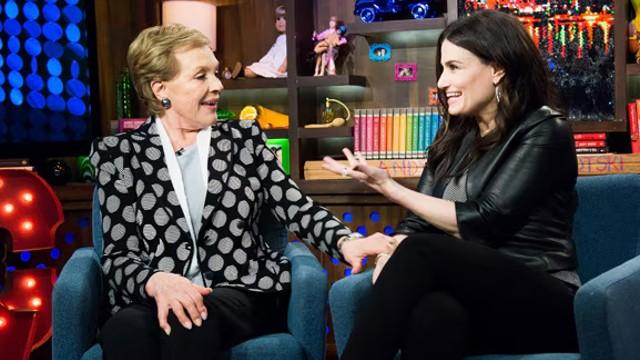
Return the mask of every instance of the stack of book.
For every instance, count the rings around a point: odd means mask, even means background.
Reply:
[[[581,154],[585,154],[604,153],[608,152],[608,148],[607,144],[606,133],[593,132],[591,133],[574,133],[574,138],[576,153]]]
[[[419,108],[391,108],[369,109],[356,109],[354,117],[354,151],[360,153],[367,159],[419,159],[426,158],[426,151],[433,141],[442,122],[442,118],[435,107],[421,107]]]

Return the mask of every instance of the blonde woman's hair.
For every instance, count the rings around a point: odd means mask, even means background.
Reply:
[[[207,37],[197,30],[191,29],[179,24],[168,24],[170,25],[155,26],[144,29],[129,46],[127,56],[127,62],[134,86],[139,96],[146,106],[150,115],[164,115],[164,110],[160,101],[155,96],[151,87],[151,81],[168,81],[175,77],[179,71],[178,64],[174,54],[178,50],[188,50],[210,45]]]

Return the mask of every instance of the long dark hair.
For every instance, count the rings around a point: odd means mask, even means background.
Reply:
[[[555,91],[550,82],[547,66],[529,35],[518,19],[513,16],[498,11],[484,10],[456,21],[447,26],[439,36],[436,60],[436,73],[438,80],[443,71],[441,60],[441,46],[445,40],[465,49],[479,58],[482,63],[492,65],[504,70],[505,74],[498,86],[501,93],[496,120],[496,128],[482,138],[478,135],[470,152],[460,167],[453,173],[452,164],[457,150],[466,134],[479,126],[475,116],[451,116],[448,112],[446,97],[442,90],[439,90],[440,111],[443,115],[443,123],[432,146],[429,148],[428,159],[436,180],[461,174],[483,153],[494,147],[502,141],[510,130],[523,120],[527,114],[544,105],[548,105],[557,108]]]

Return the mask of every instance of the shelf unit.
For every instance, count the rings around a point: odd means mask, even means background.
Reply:
[[[364,36],[370,43],[379,42],[389,43],[394,48],[420,47],[433,46],[437,43],[438,36],[447,24],[447,19],[443,17],[420,20],[395,20],[365,24],[357,20],[349,26],[349,33],[354,36]]]
[[[446,25],[457,17],[456,1],[448,1],[449,12],[440,18],[420,20],[396,20],[364,24],[352,15],[352,6],[343,7],[335,0],[286,0],[287,14],[287,43],[288,77],[281,79],[238,79],[222,81],[226,91],[259,91],[265,89],[281,89],[286,93],[286,111],[289,115],[289,130],[266,130],[268,138],[287,137],[290,144],[290,166],[292,178],[306,190],[316,193],[337,186],[343,191],[366,192],[366,188],[358,184],[348,185],[344,182],[304,180],[303,170],[305,160],[320,160],[328,141],[352,146],[353,125],[337,128],[307,129],[304,125],[318,122],[323,97],[336,92],[343,94],[348,88],[355,89],[356,95],[351,95],[350,107],[365,107],[380,102],[383,106],[391,106],[400,99],[389,89],[405,88],[405,93],[415,97],[426,92],[423,85],[416,83],[413,90],[406,90],[411,85],[406,83],[381,81],[381,73],[389,69],[377,68],[370,64],[357,64],[342,74],[334,76],[312,77],[313,69],[306,56],[312,52],[311,34],[320,26],[309,19],[327,18],[335,13],[347,23],[350,42],[364,41],[368,44],[385,41],[392,45],[394,61],[397,50],[403,55],[412,51],[411,55],[420,65],[419,73],[435,73],[432,63],[425,59],[433,53],[421,54],[433,50],[439,35]],[[627,89],[625,88],[627,76],[640,74],[640,64],[626,64],[626,50],[624,46],[616,46],[614,55],[616,72],[615,83],[615,121],[599,121],[583,120],[573,121],[571,125],[575,132],[610,132],[613,138],[624,143],[627,130],[626,107]],[[616,13],[624,13],[627,5],[623,2],[616,2]],[[623,19],[617,17],[615,25],[617,29],[625,28]],[[616,32],[616,42],[625,42],[624,33]],[[385,96],[374,97],[375,92],[383,92]],[[422,100],[419,106],[425,105]]]

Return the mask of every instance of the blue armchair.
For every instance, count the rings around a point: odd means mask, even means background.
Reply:
[[[465,360],[634,360],[640,358],[640,342],[638,338],[640,329],[640,257],[640,175],[627,174],[578,178],[578,207],[574,223],[574,231],[578,260],[578,271],[584,284],[577,292],[574,309],[576,318],[580,354],[487,355],[469,357]],[[371,287],[371,270],[336,281],[330,290],[329,299],[337,350],[340,356],[344,351],[359,304],[367,295]]]
[[[278,224],[269,212],[265,212],[261,221],[263,234],[272,247],[283,249],[292,264],[292,282],[291,297],[288,312],[288,333],[279,333],[258,337],[239,344],[230,350],[230,359],[235,360],[301,359],[320,360],[324,358],[326,325],[325,320],[325,310],[327,294],[327,277],[315,256],[301,243],[288,243],[286,230]],[[54,360],[71,359],[102,359],[102,349],[96,338],[104,294],[100,257],[102,253],[102,231],[100,211],[94,191],[92,218],[93,232],[93,247],[78,248],[62,269],[53,292],[53,330],[52,351]]]

